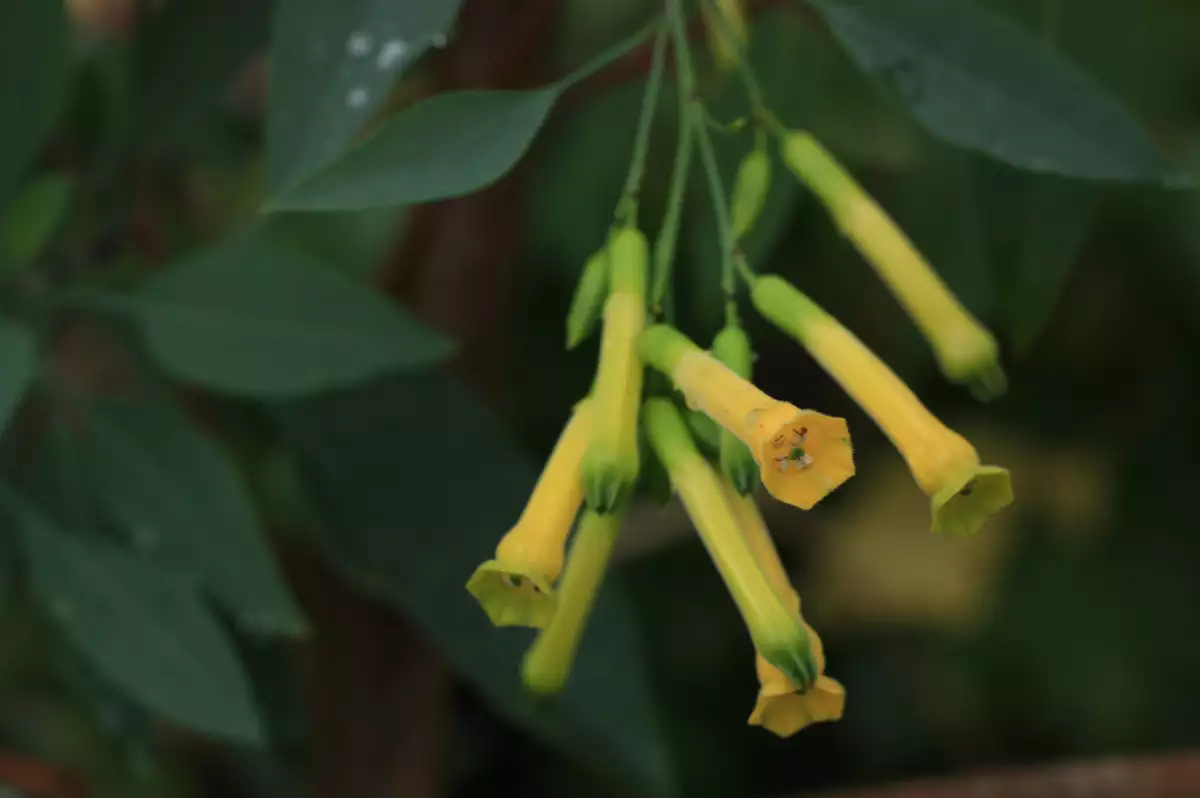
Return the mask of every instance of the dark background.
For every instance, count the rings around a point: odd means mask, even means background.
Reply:
[[[261,749],[188,732],[137,709],[73,651],[26,592],[19,559],[7,545],[0,589],[0,778],[34,796],[352,796],[597,795],[777,796],[1070,761],[1187,752],[1200,742],[1200,536],[1194,508],[1200,477],[1200,206],[1191,192],[1038,176],[942,143],[908,116],[899,97],[858,72],[819,17],[801,3],[749,3],[754,63],[772,106],[789,126],[813,129],[901,223],[957,293],[1001,339],[1011,390],[987,406],[945,383],[902,311],[809,195],[778,168],[768,206],[748,249],[755,268],[783,273],[837,315],[899,372],[939,416],[1012,472],[1017,501],[970,541],[938,539],[927,531],[927,504],[880,432],[793,343],[752,318],[759,382],[770,394],[850,420],[859,475],[809,514],[770,503],[763,507],[835,675],[848,689],[846,718],[783,740],[745,724],[756,690],[751,643],[723,586],[678,507],[636,506],[565,695],[546,706],[521,695],[517,666],[528,632],[491,629],[462,586],[513,520],[571,405],[589,385],[596,341],[571,354],[561,348],[564,313],[580,267],[602,238],[624,177],[649,53],[642,47],[567,94],[525,159],[500,183],[467,197],[396,210],[255,217],[263,196],[262,112],[270,4],[166,0],[179,17],[97,1],[76,3],[70,100],[36,167],[73,176],[82,185],[46,259],[86,271],[140,274],[253,226],[378,289],[463,346],[452,368],[409,373],[306,399],[260,404],[182,393],[190,412],[239,462],[311,628],[303,641],[235,632],[269,742]],[[1162,0],[993,1],[992,7],[1059,49],[1120,98],[1164,148],[1186,164],[1200,149],[1200,6]],[[394,89],[395,107],[440,89],[535,87],[636,28],[650,12],[642,0],[465,2],[448,48],[433,52]],[[703,183],[692,180],[675,275],[678,325],[705,341],[719,324],[716,241]],[[67,379],[94,395],[125,388],[130,364],[86,313],[57,323],[45,349]],[[660,216],[675,139],[675,97],[668,91],[660,111],[643,200],[648,231]],[[46,419],[27,408],[5,435],[7,467],[23,481],[34,472]],[[705,73],[702,89],[719,121],[746,113],[736,78]],[[754,140],[746,130],[716,135],[726,175]],[[1144,774],[1100,795],[1161,795]],[[998,796],[1042,794],[990,776]]]

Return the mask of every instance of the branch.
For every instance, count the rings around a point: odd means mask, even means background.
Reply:
[[[33,758],[11,753],[0,753],[0,786],[8,786],[32,798],[87,798],[88,792],[81,780],[64,769]]]
[[[648,73],[652,60],[653,42],[646,42],[581,83],[568,97],[572,102],[584,99],[636,80]],[[751,16],[779,7],[788,7],[814,26],[822,24],[820,18],[807,4],[797,0],[746,0],[746,14]],[[689,24],[688,35],[691,40],[702,39],[706,34],[703,19],[694,19]],[[673,60],[668,62],[667,69],[674,69]]]
[[[1119,758],[1017,770],[998,771],[957,778],[931,779],[899,785],[848,791],[807,793],[797,798],[966,798],[970,796],[988,796],[992,798],[1141,798],[1192,798],[1200,794],[1200,752],[1157,756]]]

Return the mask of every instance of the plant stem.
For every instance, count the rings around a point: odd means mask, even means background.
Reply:
[[[639,114],[632,158],[622,194],[617,204],[616,215],[621,224],[635,225],[637,220],[638,196],[644,174],[650,139],[650,134],[661,88],[665,60],[666,28],[660,24],[656,35],[650,71]]]
[[[666,0],[676,51],[676,65],[682,102],[686,103],[688,120],[696,138],[710,191],[710,196],[716,221],[721,259],[722,289],[728,303],[733,301],[736,288],[734,270],[734,242],[731,229],[725,190],[721,178],[704,109],[697,95],[694,67],[692,61],[682,0]]]
[[[663,314],[663,304],[669,285],[681,223],[683,203],[692,161],[693,146],[695,138],[690,122],[688,110],[688,100],[681,87],[679,91],[679,137],[673,166],[667,203],[660,232],[655,244],[651,298],[651,310],[657,317]]]

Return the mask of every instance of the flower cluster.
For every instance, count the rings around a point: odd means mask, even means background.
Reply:
[[[802,616],[800,598],[787,575],[753,496],[760,483],[774,499],[807,511],[854,475],[855,465],[847,421],[769,396],[752,382],[752,348],[729,288],[726,321],[707,350],[648,311],[658,305],[648,295],[649,245],[627,212],[585,267],[567,321],[568,349],[577,345],[601,325],[600,354],[591,391],[573,411],[516,526],[501,539],[493,559],[481,564],[467,585],[494,624],[527,626],[541,630],[524,660],[522,676],[530,691],[556,693],[567,680],[585,622],[610,560],[625,511],[638,486],[642,442],[663,467],[744,620],[755,648],[760,690],[748,722],[786,737],[812,723],[840,719],[846,702],[843,686],[826,674],[822,641]],[[737,252],[736,240],[754,225],[771,179],[763,135],[741,166],[725,225],[752,308],[794,340],[868,413],[902,454],[918,486],[930,498],[932,531],[949,535],[971,535],[1013,498],[1008,471],[983,464],[968,440],[945,426],[875,354],[833,317],[781,277],[755,275]],[[834,221],[872,265],[927,338],[945,375],[989,397],[1005,388],[995,341],[954,297],[892,220],[809,133],[776,130],[783,162],[822,201]],[[644,375],[647,366],[665,377],[662,390],[647,389]]]

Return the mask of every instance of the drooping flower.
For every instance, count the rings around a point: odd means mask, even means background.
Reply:
[[[636,352],[638,337],[645,325],[646,273],[649,254],[645,237],[635,227],[625,227],[613,232],[608,245],[609,293],[605,304],[600,358],[592,394],[595,401],[595,420],[583,468],[583,481],[589,508],[602,513],[609,512],[622,505],[633,489],[639,473],[638,434],[638,411],[641,401],[644,368]]]
[[[643,420],[650,444],[669,475],[671,482],[738,607],[757,650],[796,685],[807,688],[817,680],[819,672],[805,627],[796,613],[791,612],[766,579],[741,531],[733,510],[727,501],[720,479],[696,447],[679,412],[669,400],[656,398],[647,401],[643,410]]]
[[[583,501],[581,469],[594,421],[594,401],[589,398],[579,402],[560,436],[517,523],[498,543],[495,558],[480,565],[466,585],[495,626],[526,626],[540,628],[548,623],[554,611],[555,601],[553,585],[563,566],[565,545],[573,522]]]
[[[754,708],[748,720],[748,724],[761,726],[781,737],[789,737],[812,723],[837,720],[842,717],[845,703],[845,691],[841,684],[824,674],[826,660],[819,635],[801,618],[810,640],[818,677],[809,690],[803,691],[760,653],[756,653],[755,664],[760,687]],[[787,575],[763,518],[753,497],[740,494],[727,480],[724,486],[728,503],[733,508],[743,535],[767,581],[791,611],[800,617],[801,602]]]
[[[876,421],[905,459],[918,485],[931,499],[933,531],[953,535],[968,535],[976,533],[988,518],[1013,501],[1010,473],[1004,468],[981,465],[976,450],[966,439],[944,425],[874,353],[846,328],[789,283],[776,276],[757,277],[751,293],[755,306],[767,319],[799,341],[852,398]]]
[[[557,589],[557,604],[553,616],[541,631],[523,660],[522,674],[525,686],[535,694],[551,694],[559,692],[568,678],[587,619],[603,579],[622,520],[620,513],[601,514],[588,510],[582,516],[571,544],[565,568]]]
[[[997,343],[991,334],[957,299],[901,229],[825,148],[809,132],[791,132],[783,140],[783,158],[791,170],[818,195],[841,230],[855,245],[898,299],[931,346],[942,371],[952,382],[968,384],[980,398],[991,398],[1005,391],[1006,379],[1000,365]]]
[[[848,429],[844,420],[781,402],[767,395],[673,328],[655,324],[641,335],[639,351],[645,361],[669,377],[686,398],[689,406],[702,411],[748,446],[758,464],[760,477],[769,492],[778,499],[803,509],[809,509],[854,474],[854,464]]]

